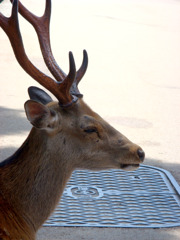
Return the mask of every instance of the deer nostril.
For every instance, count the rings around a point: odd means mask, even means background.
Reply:
[[[145,157],[145,153],[142,149],[138,149],[137,152],[138,155],[140,160],[143,161]]]

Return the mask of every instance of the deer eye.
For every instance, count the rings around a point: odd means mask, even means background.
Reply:
[[[98,132],[97,129],[98,128],[93,127],[92,128],[88,128],[84,130],[84,132],[89,133],[97,132],[96,133]]]

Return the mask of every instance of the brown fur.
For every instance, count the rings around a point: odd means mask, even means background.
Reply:
[[[90,109],[80,98],[77,103],[70,109],[63,109],[55,102],[50,103],[46,106],[31,100],[25,104],[26,113],[28,118],[34,125],[28,137],[21,147],[16,153],[0,165],[0,239],[21,240],[34,240],[37,231],[52,212],[58,202],[67,181],[71,175],[72,171],[77,168],[95,170],[114,168],[120,168],[125,165],[139,164],[142,160],[140,160],[137,154],[139,147],[131,142],[124,136],[112,127],[97,114]],[[95,129],[96,131],[90,132],[86,132],[87,129]]]

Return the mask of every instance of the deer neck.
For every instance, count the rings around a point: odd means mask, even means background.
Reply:
[[[36,230],[43,224],[55,207],[58,202],[66,183],[70,176],[73,170],[72,168],[72,164],[67,164],[69,160],[62,157],[66,155],[59,150],[57,152],[52,143],[48,142],[46,137],[46,133],[42,134],[36,134],[37,130],[32,129],[29,136],[24,143],[13,156],[3,162],[1,167],[0,176],[1,191],[4,198],[8,200],[9,203],[18,213],[21,212],[23,216],[22,217],[29,220],[33,225],[34,229]],[[58,149],[61,149],[60,145],[63,144],[63,136],[62,141],[58,138]]]

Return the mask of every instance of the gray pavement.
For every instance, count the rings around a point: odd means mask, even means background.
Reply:
[[[52,48],[57,61],[64,71],[68,71],[68,51],[72,50],[76,58],[77,66],[81,65],[82,49],[87,49],[90,61],[88,70],[80,86],[81,91],[84,95],[85,101],[97,112],[125,135],[144,149],[146,153],[146,159],[145,164],[160,167],[170,171],[180,185],[180,169],[179,150],[180,128],[180,2],[173,0],[118,0],[90,1],[73,0],[61,1],[53,0],[51,31]],[[8,40],[4,32],[0,30],[0,126],[0,160],[5,159],[17,149],[25,139],[31,127],[25,117],[23,105],[28,98],[27,89],[30,85],[38,85],[19,66],[14,57]],[[107,240],[111,239],[172,240],[180,239],[180,228],[156,229],[90,228],[46,228],[41,229],[38,234],[38,239],[88,240],[103,239]],[[49,74],[42,60],[37,40],[33,29],[21,18],[21,28],[27,53],[31,60],[43,71]],[[23,1],[24,4],[29,5],[29,9],[38,14],[43,13],[44,0]],[[9,15],[9,1],[5,0],[0,5],[0,11]]]

